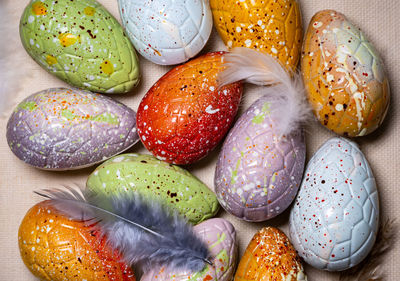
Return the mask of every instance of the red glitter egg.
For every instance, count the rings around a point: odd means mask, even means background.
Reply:
[[[208,154],[224,137],[231,125],[237,112],[243,90],[242,83],[234,83],[218,88],[217,82],[218,74],[224,69],[223,62],[223,52],[216,52],[206,54],[177,67],[167,73],[157,81],[144,97],[139,106],[137,116],[137,126],[139,135],[143,143],[149,151],[159,159],[175,164],[188,164],[196,162]]]

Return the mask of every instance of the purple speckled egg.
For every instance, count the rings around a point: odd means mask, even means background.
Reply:
[[[296,130],[287,136],[279,136],[274,129],[274,119],[271,110],[271,105],[265,95],[253,103],[250,107],[239,119],[229,133],[225,141],[217,163],[215,177],[215,190],[219,201],[225,210],[243,220],[256,222],[270,219],[280,214],[288,207],[295,197],[303,175],[306,150],[304,135],[301,129]]]
[[[7,141],[13,153],[20,159],[28,164],[38,168],[50,170],[65,170],[82,168],[98,163],[124,151],[134,145],[139,139],[136,130],[136,113],[126,106],[108,97],[77,89],[53,88],[36,93],[28,97],[19,104],[12,114],[7,125]]]
[[[152,281],[156,280],[161,281],[200,281],[209,280],[228,281],[232,280],[236,265],[238,252],[235,229],[229,221],[219,218],[213,218],[205,221],[195,226],[194,227],[194,231],[208,246],[212,257],[211,261],[213,265],[207,265],[203,270],[194,273],[184,272],[174,272],[167,270],[163,267],[154,269],[146,272],[139,281]]]

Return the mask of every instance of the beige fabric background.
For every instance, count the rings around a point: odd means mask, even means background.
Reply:
[[[335,9],[347,15],[349,19],[363,30],[383,56],[390,79],[392,94],[391,107],[385,122],[379,130],[371,135],[357,140],[370,163],[376,177],[379,188],[382,215],[392,218],[400,217],[399,199],[400,193],[398,186],[400,162],[399,142],[400,132],[399,112],[398,108],[400,101],[398,96],[400,88],[399,74],[400,68],[399,34],[400,24],[399,14],[400,8],[400,0],[300,0],[305,27],[314,13],[322,9]],[[8,148],[5,137],[6,122],[10,112],[6,112],[7,117],[0,120],[0,168],[0,280],[35,280],[20,259],[17,241],[17,233],[19,225],[27,210],[40,200],[31,190],[75,183],[83,185],[87,177],[94,167],[72,172],[46,172],[29,167],[17,159]],[[37,65],[24,51],[18,39],[18,26],[19,18],[28,0],[0,0],[0,8],[7,6],[10,10],[9,28],[14,31],[15,40],[4,42],[1,36],[1,44],[14,44],[15,53],[9,59],[23,58],[23,65],[15,65],[15,76],[20,75],[21,87],[15,94],[17,98],[16,102],[33,93],[51,87],[66,86],[64,83],[48,74]],[[132,93],[116,98],[136,110],[142,97],[155,81],[170,68],[155,65],[141,58],[142,83]],[[235,225],[238,235],[241,255],[255,232],[263,226],[274,225],[288,232],[288,215],[287,211],[276,219],[266,222],[253,224],[240,221],[222,211],[218,214],[229,220]],[[198,163],[190,166],[189,170],[213,188],[213,175],[219,147],[213,153]],[[315,122],[311,122],[307,128],[307,154],[309,158],[323,142],[334,135]],[[382,269],[386,274],[386,280],[400,280],[400,243],[395,239],[391,252],[386,257]],[[336,274],[319,271],[306,266],[309,280],[315,281],[338,280],[339,276]],[[214,29],[205,51],[226,49]],[[114,16],[119,19],[117,0],[99,0]],[[255,90],[247,86],[241,112],[259,95],[251,93]],[[137,144],[131,151],[147,152],[141,144]]]

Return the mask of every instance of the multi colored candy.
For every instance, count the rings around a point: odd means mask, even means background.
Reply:
[[[381,57],[377,51],[360,30],[356,27],[342,14],[332,10],[319,11],[311,20],[306,35],[303,47],[302,60],[302,73],[309,100],[313,108],[315,115],[324,126],[340,135],[352,137],[367,135],[377,129],[384,119],[388,110],[390,91],[388,80]]]
[[[132,270],[128,265],[121,261],[121,256],[113,249],[109,245],[105,236],[101,235],[95,225],[88,225],[83,222],[72,221],[54,209],[46,200],[37,204],[28,211],[21,223],[18,234],[18,242],[21,256],[25,264],[34,275],[42,280],[47,280],[60,281],[64,280],[111,281],[135,281],[135,277]]]
[[[175,164],[189,164],[197,161],[206,156],[223,138],[233,122],[237,112],[242,93],[242,84],[238,82],[219,88],[217,84],[218,74],[224,69],[223,62],[223,52],[215,52],[206,54],[173,69],[157,81],[144,97],[139,105],[137,119],[138,133],[143,143],[149,151],[159,159]]]
[[[237,269],[234,281],[253,281],[276,280],[286,280],[307,281],[301,262],[295,250],[284,233],[278,229],[273,227],[265,227],[256,233],[246,249]]]
[[[45,70],[73,86],[100,93],[126,93],[139,83],[139,68],[137,56],[129,40],[125,35],[122,28],[114,17],[100,4],[94,0],[57,0],[32,0],[26,7],[20,21],[20,34],[23,45],[31,57]]]
[[[332,138],[323,144],[309,161],[301,187],[290,215],[290,236],[293,244],[300,256],[308,263],[317,268],[333,271],[345,270],[358,264],[367,256],[374,244],[378,229],[379,211],[379,199],[374,177],[365,157],[355,143],[343,138]]]
[[[52,170],[63,170],[83,168],[103,161],[133,146],[139,139],[136,130],[136,113],[126,106],[105,96],[77,89],[53,88],[36,93],[28,97],[17,106],[10,118],[7,125],[7,141],[14,154],[20,159],[28,164],[38,168]]]
[[[273,0],[209,0],[213,14],[214,24],[223,41],[228,48],[239,47],[245,47],[265,52],[279,59],[282,64],[289,70],[295,71],[299,60],[303,33],[302,30],[302,20],[298,2],[294,0],[277,1]]]
[[[198,54],[207,42],[212,30],[212,16],[208,1],[204,0],[177,0],[173,1],[133,0],[119,0],[118,3],[122,22],[128,35],[138,52],[147,59],[155,63],[163,65],[171,65],[184,62]]]
[[[219,201],[223,208],[230,213],[242,219],[249,221],[263,221],[274,217],[283,212],[294,199],[300,185],[304,168],[306,147],[304,136],[300,128],[287,136],[279,137],[275,129],[276,123],[270,114],[271,104],[268,97],[264,96],[253,103],[239,119],[227,136],[218,159],[214,180],[216,193]]]
[[[87,181],[87,188],[100,193],[111,194],[120,194],[136,192],[146,195],[155,200],[159,200],[173,208],[186,217],[189,222],[196,224],[214,216],[220,208],[215,194],[207,186],[194,176],[187,171],[177,166],[159,160],[150,155],[130,154],[122,154],[111,159],[105,162],[96,169],[89,177]]]

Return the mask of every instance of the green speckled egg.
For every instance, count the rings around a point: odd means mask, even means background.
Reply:
[[[98,167],[89,177],[87,181],[87,188],[97,192],[112,194],[123,192],[139,192],[152,198],[156,198],[168,205],[177,209],[180,213],[186,217],[189,222],[196,224],[214,216],[220,208],[215,194],[207,186],[194,176],[187,171],[177,166],[161,161],[150,155],[130,154],[122,154],[108,160]]]
[[[114,17],[100,4],[94,0],[45,0],[39,1],[33,0],[26,7],[20,20],[20,34],[23,45],[31,57],[47,71],[68,83],[74,86],[96,92],[105,93],[126,93],[139,83],[139,68],[137,56],[129,40],[124,34],[123,29]]]

